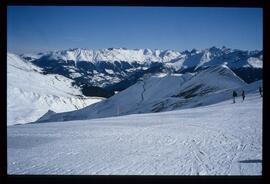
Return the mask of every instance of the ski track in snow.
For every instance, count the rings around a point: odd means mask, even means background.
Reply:
[[[145,81],[142,81],[143,84],[142,85],[143,90],[141,94],[141,100],[140,105],[144,100],[144,92],[146,91],[145,86]]]
[[[208,106],[160,113],[130,115],[126,116],[78,121],[20,125],[8,127],[8,174],[46,174],[111,175],[261,175],[262,166],[262,100],[257,93],[246,97],[245,102],[240,102],[240,98],[237,98],[237,103],[233,105],[231,100]]]

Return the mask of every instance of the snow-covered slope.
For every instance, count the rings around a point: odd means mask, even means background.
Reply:
[[[101,100],[101,98],[87,98],[82,95],[79,88],[72,86],[72,80],[59,75],[42,75],[42,69],[36,66],[14,54],[8,52],[7,57],[7,124],[9,125],[28,122],[37,120],[41,116],[49,110],[52,110],[56,112],[63,112],[82,108],[93,103],[97,102]]]
[[[160,100],[166,97],[170,97],[172,95],[176,93],[182,83],[191,78],[192,74],[183,74],[185,75],[169,76],[161,76],[157,75],[141,81],[121,92],[120,92],[106,100],[100,103],[95,104],[94,106],[90,106],[85,108],[78,111],[63,113],[55,114],[47,116],[43,116],[38,122],[49,121],[63,121],[75,119],[81,119],[96,118],[121,115],[124,114],[130,114],[135,113],[136,110],[146,111],[142,107],[143,104],[148,104],[155,100]]]
[[[41,118],[37,122],[65,121],[83,119],[101,118],[106,117],[139,113],[157,112],[201,106],[220,102],[231,98],[232,90],[239,90],[244,89],[248,85],[231,71],[227,66],[222,65],[220,66],[214,66],[204,70],[194,75],[194,74],[187,73],[182,75],[153,76],[138,82],[134,85],[108,99],[79,110],[71,112],[46,115]],[[258,82],[257,89],[260,84]]]
[[[139,114],[108,118],[98,119],[73,121],[62,123],[57,122],[44,124],[40,123],[8,127],[7,134],[8,174],[22,174],[97,175],[262,175],[262,100],[256,92],[248,95],[243,103],[240,97],[236,99],[237,103],[233,104],[231,100],[224,101],[213,105],[195,108],[165,112],[146,114]]]
[[[225,65],[218,65],[216,66],[212,66],[200,72],[191,79],[181,86],[181,90],[180,88],[181,93],[189,93],[185,95],[197,95],[216,91],[220,90],[236,88],[240,86],[247,84],[241,79]]]

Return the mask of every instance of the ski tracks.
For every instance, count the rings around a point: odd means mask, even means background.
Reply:
[[[141,99],[139,103],[140,105],[144,100],[144,94],[146,90],[145,87],[145,81],[142,81],[142,89],[143,89],[141,93]]]
[[[233,170],[237,169],[237,173],[241,174],[241,164],[237,162],[238,159],[242,152],[246,149],[247,145],[242,142],[244,141],[240,138],[217,129],[207,127],[207,129],[202,126],[194,125],[186,125],[189,126],[193,126],[195,132],[199,132],[193,137],[189,137],[184,143],[187,147],[190,153],[189,161],[191,165],[191,169],[189,170],[189,174],[198,175],[206,175],[218,173],[222,172],[222,174],[229,175]],[[208,152],[204,151],[207,150]]]

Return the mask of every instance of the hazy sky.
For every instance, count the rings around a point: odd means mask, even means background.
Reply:
[[[213,8],[157,7],[110,7],[50,6],[9,6],[7,19],[8,47],[8,51],[19,53],[27,53],[59,49],[78,48],[91,48],[96,49],[113,47],[140,48],[163,49],[171,49],[180,51],[187,50],[208,48],[214,46],[220,47],[224,46],[237,49],[249,50],[262,49],[262,9],[258,8]]]

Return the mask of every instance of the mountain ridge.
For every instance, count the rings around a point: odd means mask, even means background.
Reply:
[[[249,83],[262,79],[263,55],[262,51],[255,50],[253,51],[244,51],[237,49],[211,47],[211,48],[198,50],[194,49],[190,51],[186,50],[181,52],[167,49],[168,50],[154,49],[135,49],[117,48],[99,49],[95,50],[91,49],[82,49],[78,48],[39,53],[37,55],[25,54],[19,56],[23,58],[43,69],[45,74],[57,74],[62,75],[75,81],[75,85],[79,86],[84,85],[101,87],[113,92],[122,90],[134,84],[145,74],[159,72],[161,71],[165,73],[178,73],[195,72],[210,66],[223,64],[226,65],[245,81]]]

